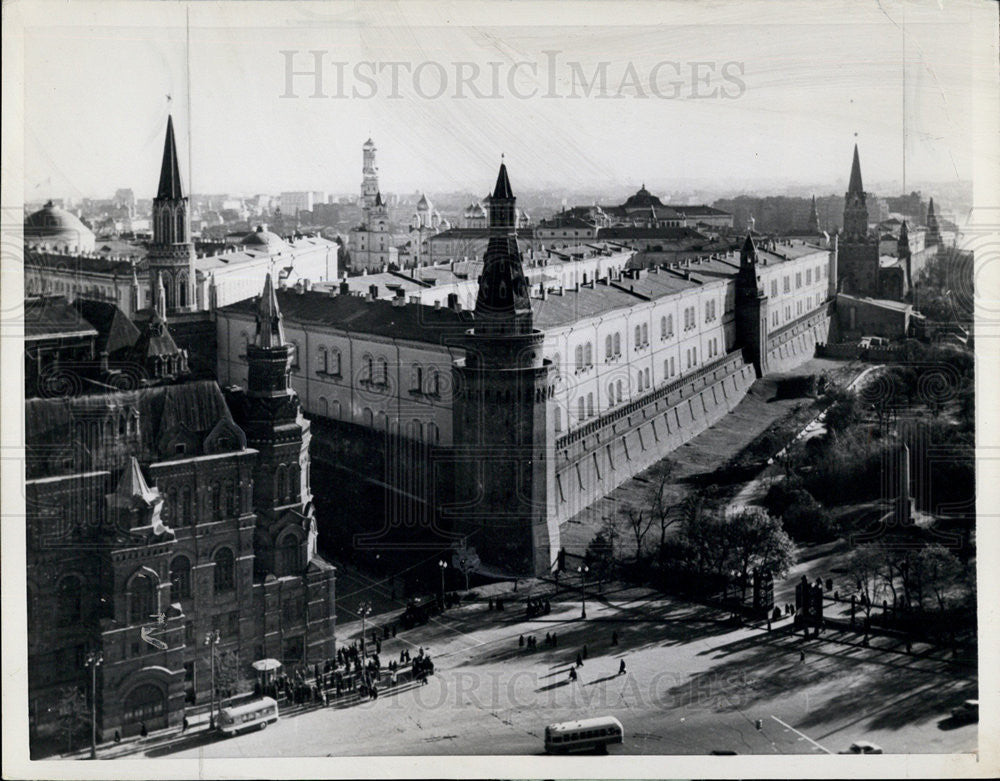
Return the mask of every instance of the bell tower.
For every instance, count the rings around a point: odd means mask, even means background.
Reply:
[[[468,537],[483,561],[513,576],[550,573],[559,547],[559,530],[555,519],[554,422],[550,403],[554,393],[550,364],[542,358],[544,334],[534,327],[531,303],[516,237],[515,202],[506,167],[502,162],[490,203],[490,232],[474,313],[474,327],[465,335],[465,360],[456,366],[458,395],[454,408],[457,456],[456,497],[459,510],[456,527]]]
[[[848,190],[845,196],[845,203],[838,269],[838,290],[849,294],[879,297],[879,252],[877,239],[870,234],[868,224],[869,216],[866,203],[866,194],[863,188],[858,148],[855,144]]]
[[[153,308],[169,311],[188,310],[195,308],[195,253],[190,237],[189,199],[183,195],[178,156],[172,120],[172,115],[168,117],[158,190],[152,209],[153,240],[149,247],[148,260],[151,281],[159,275],[163,281],[163,294],[155,284],[152,288]],[[162,296],[166,296],[162,304],[157,300]]]
[[[751,235],[748,233],[740,252],[740,268],[736,281],[736,325],[738,342],[742,348],[745,359],[753,365],[758,379],[768,373],[767,343],[768,337],[768,300],[759,279],[757,251]]]

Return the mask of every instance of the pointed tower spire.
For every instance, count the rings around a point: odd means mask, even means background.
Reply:
[[[744,266],[752,263],[756,263],[757,257],[757,250],[751,234],[749,230],[740,252],[741,266]]]
[[[849,183],[848,192],[852,194],[859,194],[864,192],[863,187],[860,168],[859,151],[856,143],[854,149],[852,166]]]
[[[810,213],[807,228],[810,233],[815,234],[820,233],[819,222],[816,198],[814,194],[812,197]]]
[[[272,280],[271,274],[267,273],[263,291],[258,301],[256,316],[257,329],[254,343],[259,347],[267,349],[285,345],[285,340],[281,314]]]
[[[168,118],[157,198],[162,199],[179,199],[183,196],[178,157],[171,115]]]

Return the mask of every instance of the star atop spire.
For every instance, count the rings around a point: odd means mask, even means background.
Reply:
[[[851,194],[859,194],[863,193],[863,188],[860,167],[859,153],[857,144],[855,144],[854,149],[853,159],[848,191]]]
[[[265,348],[279,347],[285,344],[282,319],[271,275],[269,272],[265,277],[264,289],[258,301],[256,316],[257,328],[255,339],[255,343],[258,347]]]
[[[182,184],[180,174],[178,157],[171,114],[168,118],[157,198],[161,199],[175,200],[183,198]]]

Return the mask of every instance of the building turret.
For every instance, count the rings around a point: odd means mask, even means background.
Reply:
[[[868,225],[869,217],[866,202],[866,195],[863,188],[860,166],[858,147],[855,145],[848,190],[845,196],[844,227],[845,240],[852,241],[862,241],[868,237]]]
[[[941,244],[941,238],[939,224],[935,211],[933,198],[931,198],[928,205],[927,220],[927,229],[925,241],[925,246],[929,247]]]
[[[878,239],[869,233],[868,213],[861,175],[858,148],[855,144],[848,190],[845,195],[844,222],[840,245],[838,291],[857,295],[879,297],[880,293]]]
[[[752,235],[748,232],[740,253],[740,268],[736,280],[736,325],[737,343],[742,348],[745,360],[753,365],[758,378],[764,376],[768,371],[767,345],[768,335],[768,302],[758,272],[758,255]]]
[[[158,272],[162,274],[165,297],[165,310],[186,310],[195,307],[195,253],[190,237],[189,206],[188,199],[183,193],[178,155],[174,133],[172,117],[168,117],[158,190],[153,202],[152,215],[153,238],[147,257],[150,273],[154,278]],[[155,308],[158,291],[155,286],[152,290]]]
[[[816,234],[820,234],[819,218],[817,208],[817,204],[815,195],[812,196],[810,213],[807,225],[807,229],[809,233]]]
[[[474,314],[474,327],[467,335],[465,360],[456,366],[456,397],[453,409],[456,447],[456,505],[459,515],[449,519],[456,533],[466,538],[490,566],[514,576],[549,574],[560,544],[555,508],[554,420],[551,400],[554,394],[550,364],[542,358],[544,334],[533,327],[531,303],[517,243],[515,200],[505,165],[501,165],[490,203],[490,232]]]
[[[903,295],[912,288],[912,255],[909,240],[907,221],[903,220],[897,242],[897,255],[904,270],[905,278],[903,282]]]

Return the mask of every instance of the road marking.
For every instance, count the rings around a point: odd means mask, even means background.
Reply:
[[[773,715],[770,717],[784,727],[794,732],[821,750],[832,756],[833,752],[827,749],[820,744],[803,733],[792,727],[777,717]]]

